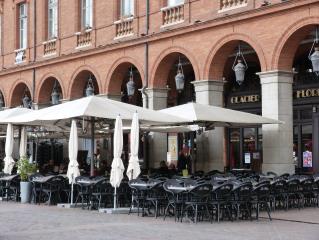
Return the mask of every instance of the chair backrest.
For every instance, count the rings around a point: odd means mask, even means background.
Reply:
[[[213,200],[226,200],[230,198],[231,197],[231,193],[233,188],[233,184],[229,183],[225,183],[215,188],[212,192],[212,196]]]
[[[264,182],[266,183],[263,183],[258,186],[254,189],[253,188],[252,195],[253,195],[257,197],[258,199],[262,199],[267,198],[270,196],[271,186],[269,182]]]
[[[281,194],[287,191],[286,190],[287,185],[286,180],[282,179],[278,179],[280,180],[277,180],[272,183],[271,184],[271,192],[274,194]]]
[[[233,189],[232,193],[234,198],[237,200],[242,201],[249,201],[251,197],[252,189],[252,183],[250,182],[246,182],[244,183],[243,183],[237,187]]]
[[[201,199],[207,198],[211,196],[212,188],[213,188],[211,184],[209,183],[206,183],[198,185],[189,192],[193,197]]]
[[[308,178],[301,182],[301,186],[302,190],[306,192],[310,192],[313,191],[314,187],[314,180],[312,178]]]
[[[295,193],[299,192],[300,188],[300,181],[297,179],[290,179],[292,180],[288,180],[287,183],[287,191],[290,193]]]

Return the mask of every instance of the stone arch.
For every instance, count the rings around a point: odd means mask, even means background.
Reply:
[[[204,79],[211,80],[222,80],[223,76],[224,68],[228,57],[234,50],[240,41],[247,43],[255,51],[259,61],[260,65],[262,71],[266,71],[268,67],[264,53],[260,45],[253,39],[247,35],[240,33],[233,33],[225,36],[219,40],[217,45],[212,48],[208,57],[205,64],[203,76],[204,76]]]
[[[64,97],[66,98],[70,98],[68,99],[84,97],[82,93],[87,83],[86,79],[87,80],[90,74],[91,74],[92,77],[94,82],[95,94],[96,94],[100,93],[101,87],[102,86],[98,72],[94,70],[91,66],[87,65],[83,65],[81,66],[75,70],[71,77],[71,80],[68,87],[68,95]],[[77,83],[77,79],[82,79],[82,81],[78,82]]]
[[[138,61],[130,57],[122,57],[114,62],[111,67],[107,75],[106,80],[106,84],[104,88],[103,87],[105,93],[110,94],[118,94],[121,92],[121,88],[122,82],[120,81],[115,80],[117,79],[123,79],[126,71],[122,71],[128,68],[132,65],[138,70],[143,86],[145,83],[145,73],[143,69],[143,68]]]
[[[0,86],[0,92],[2,96],[3,104],[4,107],[7,107],[9,100],[8,100],[5,92],[3,88],[3,87]]]
[[[63,82],[60,77],[53,73],[48,73],[43,76],[42,77],[38,85],[40,86],[36,89],[35,100],[36,103],[40,103],[49,102],[48,98],[49,99],[50,98],[52,89],[53,89],[55,79],[57,81],[61,89],[61,93],[62,95],[60,99],[62,99],[65,95],[65,91],[63,83],[62,85]]]
[[[22,98],[25,91],[26,89],[28,92],[28,96],[29,94],[30,99],[32,99],[31,87],[27,82],[20,79],[21,80],[17,80],[11,89],[10,92],[8,106],[10,107],[14,107],[21,106],[22,104]]]
[[[156,59],[157,59],[153,65],[151,69],[150,76],[150,87],[157,88],[161,88],[166,87],[167,76],[168,76],[170,70],[170,66],[174,63],[180,54],[184,55],[190,62],[194,71],[195,79],[196,80],[200,79],[200,72],[198,67],[197,62],[194,56],[184,48],[176,46],[169,48],[162,52],[161,53]]]
[[[319,25],[319,17],[307,17],[309,18],[304,18],[297,21],[291,24],[284,32],[276,44],[272,58],[272,69],[285,70],[291,71],[295,55],[297,50],[300,43],[315,26],[315,25]]]

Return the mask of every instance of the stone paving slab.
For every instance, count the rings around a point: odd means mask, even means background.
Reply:
[[[213,223],[213,224],[202,222],[197,224],[191,223],[175,223],[173,219],[168,219],[164,222],[162,218],[155,219],[152,217],[139,217],[135,214],[131,215],[122,214],[118,215],[103,214],[96,211],[91,211],[79,209],[66,209],[50,206],[23,204],[0,202],[0,240],[42,240],[46,239],[53,240],[100,240],[116,240],[129,240],[133,239],[142,240],[158,240],[162,239],[169,240],[203,240],[214,239],[222,240],[226,239],[239,240],[261,240],[265,239],[270,240],[319,240],[319,208],[312,208],[300,210],[278,211],[272,214],[273,218],[283,219],[270,222],[263,213],[263,218],[258,221],[244,221]],[[301,222],[286,221],[286,219],[291,220],[296,220]]]

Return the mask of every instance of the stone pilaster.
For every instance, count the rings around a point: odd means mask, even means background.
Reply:
[[[150,133],[148,138],[149,144],[149,167],[152,168],[158,168],[159,166],[160,161],[165,160],[166,160],[167,156],[167,134],[165,133]],[[144,90],[147,95],[148,99],[148,108],[154,110],[159,110],[167,107],[167,103],[168,89],[166,88],[162,89],[148,88]],[[146,107],[146,98],[144,94],[143,97],[143,106]]]
[[[263,125],[262,129],[263,131],[263,164],[262,168],[263,172],[273,171],[279,174],[284,173],[294,173],[293,154],[293,96],[292,94],[293,72],[279,71],[271,71],[267,72],[256,73],[260,78],[262,90],[262,116],[279,120],[284,122],[284,124],[277,124]]]
[[[204,132],[200,135],[197,134],[196,138],[197,150],[196,169],[199,170],[209,171],[214,169],[219,170],[224,170],[224,157],[225,147],[224,140],[225,136],[223,127],[217,127],[213,130]],[[221,81],[211,80],[200,80],[192,82],[194,84],[196,95],[196,102],[202,104],[211,105],[221,107],[223,107],[223,100],[224,82],[220,80]]]

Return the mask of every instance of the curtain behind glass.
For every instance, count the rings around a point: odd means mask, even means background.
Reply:
[[[129,17],[134,15],[134,0],[121,0],[121,17]]]

